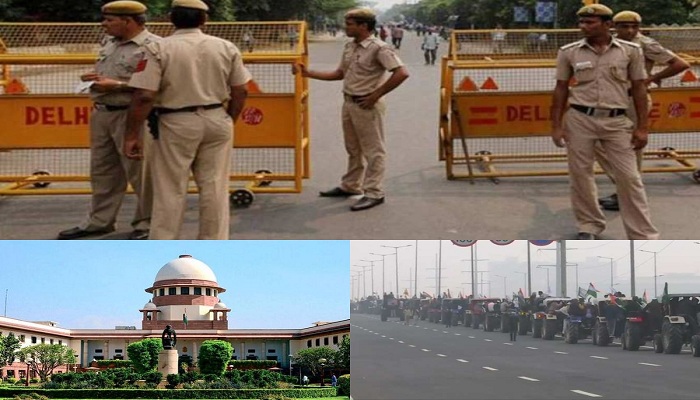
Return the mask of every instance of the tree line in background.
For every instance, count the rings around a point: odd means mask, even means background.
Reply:
[[[358,0],[204,0],[210,7],[210,20],[217,21],[271,21],[304,20],[316,24],[320,21],[335,20],[341,12],[357,6]],[[0,21],[23,22],[96,22],[101,20],[100,10],[101,6],[110,0],[87,0],[63,2],[58,2],[54,0],[0,0]],[[172,0],[141,0],[149,9],[149,19],[153,21],[166,21]]]
[[[403,20],[416,21],[424,24],[449,26],[459,29],[492,29],[499,23],[505,28],[515,29],[520,28],[539,27],[552,28],[556,26],[562,28],[576,28],[577,21],[576,12],[583,4],[581,0],[557,0],[552,2],[557,4],[557,18],[553,22],[541,23],[536,22],[535,10],[537,3],[547,0],[422,0],[415,4],[400,4],[394,6],[382,15],[384,21],[399,21]],[[681,25],[700,21],[699,0],[604,0],[599,2],[616,11],[633,10],[642,15],[644,25],[661,24],[677,24]],[[530,13],[530,22],[515,22],[515,7],[525,7]],[[454,23],[450,23],[449,16],[458,16]]]

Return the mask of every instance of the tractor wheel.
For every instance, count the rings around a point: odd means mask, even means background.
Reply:
[[[388,319],[388,311],[386,310],[382,310],[381,315],[381,321],[386,322]]]
[[[558,320],[551,320],[547,319],[549,320],[545,320],[542,338],[544,340],[553,340],[554,338]]]
[[[493,321],[491,317],[487,315],[485,318],[484,325],[484,331],[488,332],[492,332],[494,329],[493,325]]]
[[[526,316],[519,316],[518,333],[518,335],[527,335],[528,331],[528,325],[527,327],[528,319]]]
[[[465,315],[464,320],[464,324],[465,328],[470,326],[472,323],[472,316],[470,315]]]
[[[682,338],[683,338],[683,334],[682,330],[683,326],[679,324],[672,324],[668,322],[664,322],[665,327],[662,330],[663,346],[665,354],[680,354],[683,343]]]
[[[621,346],[623,350],[628,350],[628,346],[627,341],[628,343],[628,338],[625,330],[621,336],[620,338]]]
[[[509,324],[508,320],[510,317],[505,315],[501,315],[500,327],[500,331],[503,333],[509,333]]]
[[[627,350],[632,351],[637,351],[642,344],[642,340],[641,327],[637,324],[628,322],[626,325],[626,329],[623,335],[626,339],[626,344]]]
[[[479,315],[475,315],[473,316],[472,317],[472,328],[475,329],[479,329],[480,322],[479,321],[480,319]]]
[[[661,334],[655,334],[653,338],[653,344],[654,352],[657,353],[662,353],[664,348],[663,345],[663,338]]]
[[[532,337],[535,338],[541,338],[542,336],[543,324],[542,320],[534,320],[533,324]]]
[[[694,358],[695,357],[700,357],[700,335],[693,335],[691,338],[691,352]]]
[[[569,323],[566,330],[565,335],[565,342],[568,344],[576,344],[578,340],[578,333],[579,327],[577,324],[573,324]]]
[[[595,343],[599,346],[608,346],[610,341],[610,338],[608,330],[606,324],[597,323],[595,329],[595,335],[597,338],[597,343]]]

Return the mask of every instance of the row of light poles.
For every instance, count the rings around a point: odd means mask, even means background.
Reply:
[[[396,296],[399,296],[398,261],[398,249],[414,246],[409,244],[400,246],[381,245],[381,247],[391,248],[395,249],[393,253],[387,253],[385,254],[372,252],[369,254],[382,257],[381,260],[367,260],[363,259],[358,261],[370,263],[370,266],[362,265],[352,265],[363,269],[362,273],[363,275],[363,297],[366,297],[366,283],[364,278],[366,269],[369,268],[371,275],[371,294],[375,293],[374,288],[374,263],[381,261],[382,263],[382,293],[385,293],[386,289],[385,280],[385,258],[394,254],[395,258],[396,291]],[[417,276],[416,281],[415,290],[417,290]]]

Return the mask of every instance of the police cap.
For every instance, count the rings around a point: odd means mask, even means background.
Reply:
[[[617,23],[617,22],[624,23],[622,22],[631,23],[641,23],[642,19],[640,15],[633,11],[622,11],[613,16],[613,21]]]
[[[582,17],[595,16],[606,17],[611,18],[613,15],[613,11],[605,5],[599,4],[592,4],[583,7],[578,10],[577,15]]]
[[[361,21],[376,21],[376,17],[375,13],[371,10],[367,8],[359,8],[348,11],[345,15],[345,18],[352,18]]]
[[[200,0],[173,0],[171,7],[173,8],[178,7],[196,9],[206,11],[210,10],[207,4]]]
[[[102,6],[101,10],[102,14],[117,15],[138,15],[143,14],[147,11],[147,7],[143,4],[139,2],[135,1],[127,0],[121,0],[117,1],[110,2]]]

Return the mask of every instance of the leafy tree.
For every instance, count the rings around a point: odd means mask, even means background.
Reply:
[[[135,342],[130,344],[127,348],[127,353],[136,371],[140,373],[143,373],[156,370],[158,363],[158,353],[163,350],[161,339],[155,338],[150,338]]]
[[[75,362],[75,356],[73,350],[69,347],[57,344],[38,344],[31,346],[25,347],[18,352],[19,359],[28,365],[31,370],[38,374],[41,380],[44,381],[52,374],[54,369],[58,366]]]
[[[0,337],[0,368],[6,365],[11,365],[14,361],[16,357],[16,354],[21,347],[21,344],[19,339],[15,337],[13,333],[9,333],[6,337]]]
[[[337,351],[329,347],[317,347],[302,350],[297,353],[295,360],[298,365],[308,368],[314,376],[319,375],[321,371],[320,359],[326,359],[326,363],[325,366],[331,368],[335,367],[336,355]]]
[[[227,365],[233,354],[233,349],[230,343],[222,340],[208,340],[203,342],[199,352],[198,365],[202,374],[212,374],[220,376],[225,372]]]
[[[335,361],[335,366],[341,368],[346,369],[350,368],[350,336],[345,336],[339,345],[339,349],[336,354]]]

